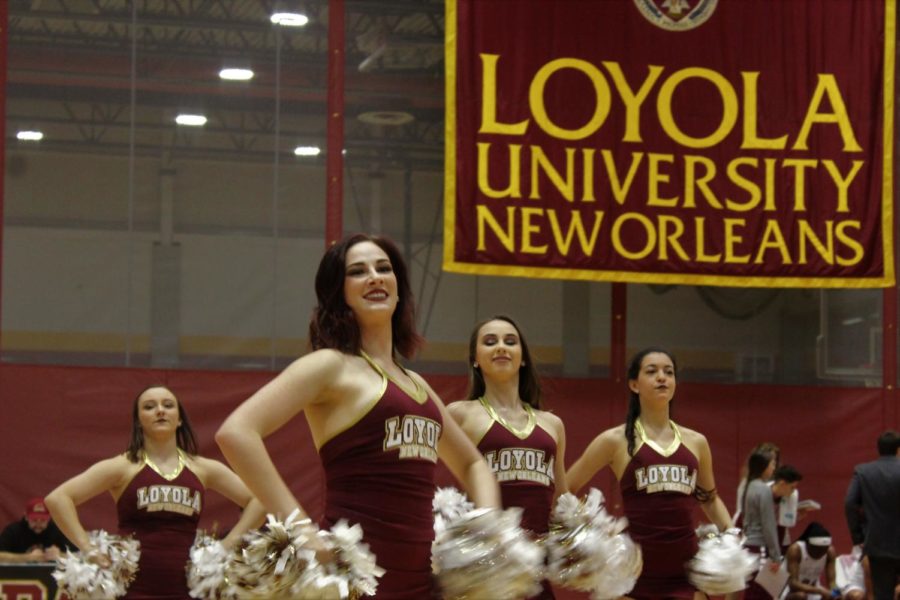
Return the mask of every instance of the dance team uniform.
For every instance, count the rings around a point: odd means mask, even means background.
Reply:
[[[135,579],[128,588],[126,599],[174,599],[184,600],[189,598],[186,571],[190,548],[193,544],[203,504],[204,487],[197,476],[185,465],[183,453],[179,449],[179,465],[172,478],[165,477],[145,458],[145,465],[130,482],[117,502],[119,535],[133,535],[140,543],[139,569]]]
[[[624,510],[629,522],[628,532],[634,541],[642,547],[643,569],[633,590],[626,595],[634,599],[693,598],[695,589],[688,581],[685,565],[697,551],[694,517],[694,510],[698,503],[694,496],[699,463],[697,458],[682,442],[681,432],[675,423],[670,422],[676,438],[666,450],[647,438],[639,419],[635,424],[638,447],[627,465],[620,481]]]
[[[485,458],[499,483],[503,508],[518,507],[523,509],[521,526],[539,536],[547,533],[555,488],[554,469],[557,445],[553,437],[536,423],[536,416],[530,405],[523,405],[528,415],[528,421],[523,430],[517,430],[504,421],[483,397],[479,400],[493,421],[490,427],[478,443],[477,448]],[[543,592],[533,599],[548,600],[555,598],[551,588],[547,582],[543,582]]]
[[[328,528],[341,519],[360,524],[364,534],[363,540],[375,555],[377,564],[387,571],[378,581],[376,599],[428,599],[435,593],[431,569],[431,546],[434,535],[432,504],[435,488],[434,477],[443,420],[438,406],[417,383],[415,391],[409,392],[392,380],[373,360],[363,356],[382,377],[381,387],[374,396],[371,408],[355,423],[326,442],[319,450],[326,477],[326,504],[322,526]]]

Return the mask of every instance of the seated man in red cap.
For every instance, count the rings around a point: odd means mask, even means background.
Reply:
[[[67,539],[52,521],[42,498],[34,498],[27,503],[24,518],[9,524],[0,534],[0,562],[14,563],[54,561],[64,550],[76,550],[75,546]]]

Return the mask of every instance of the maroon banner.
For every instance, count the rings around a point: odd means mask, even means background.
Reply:
[[[893,148],[895,0],[773,2],[769,0],[520,0],[513,2],[447,0],[447,129],[444,269],[463,273],[655,283],[781,287],[886,287],[894,284],[893,237]]]

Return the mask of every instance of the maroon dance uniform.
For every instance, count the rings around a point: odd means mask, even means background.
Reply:
[[[503,507],[522,507],[522,527],[538,535],[546,533],[549,528],[549,519],[555,489],[554,468],[557,446],[556,441],[549,433],[535,423],[533,412],[528,407],[529,422],[524,430],[516,432],[500,421],[495,412],[484,400],[480,401],[494,421],[477,445],[478,450],[483,454],[499,483]],[[551,600],[555,597],[549,584],[544,581],[542,593],[534,597],[535,600]]]
[[[330,527],[340,519],[362,525],[365,541],[376,556],[376,563],[387,572],[378,580],[377,599],[427,599],[434,594],[431,570],[431,546],[434,535],[432,505],[438,442],[442,431],[442,418],[439,408],[423,389],[418,388],[414,393],[418,400],[390,379],[370,361],[381,374],[383,382],[371,408],[360,420],[325,443],[319,450],[326,477],[326,502],[323,526]]]
[[[681,441],[680,433],[673,423],[676,434],[676,443],[664,452],[657,445],[646,441],[640,446],[625,468],[620,484],[625,513],[629,522],[628,532],[634,541],[640,544],[643,556],[643,570],[634,588],[627,596],[637,599],[692,598],[696,589],[688,582],[685,565],[697,551],[694,516],[697,500],[693,497],[699,464],[697,458]],[[635,436],[641,436],[642,430],[638,425]]]
[[[131,481],[117,502],[120,535],[133,534],[140,544],[139,570],[125,597],[129,599],[189,599],[185,565],[189,559],[189,549],[193,543],[203,504],[204,488],[197,476],[185,466],[175,478],[167,480],[146,464]]]

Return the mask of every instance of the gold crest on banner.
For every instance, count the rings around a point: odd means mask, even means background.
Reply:
[[[649,21],[658,27],[672,31],[686,31],[698,27],[711,17],[717,6],[718,0],[633,0],[635,5],[643,16]]]

